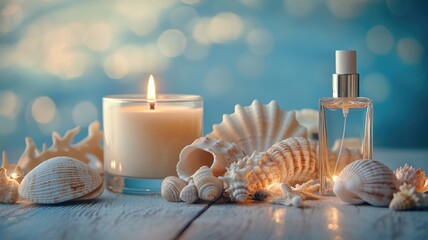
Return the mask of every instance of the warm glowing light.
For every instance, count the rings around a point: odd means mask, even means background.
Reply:
[[[153,75],[150,75],[148,84],[147,95],[147,100],[150,102],[155,102],[156,98],[156,92],[154,80]]]
[[[332,176],[333,182],[336,182],[338,176],[337,175],[333,175],[335,176]]]
[[[15,179],[19,178],[18,177],[18,174],[14,172],[14,174],[13,172],[10,176],[10,178]]]

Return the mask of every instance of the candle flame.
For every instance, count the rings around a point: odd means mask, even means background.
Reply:
[[[156,99],[156,93],[154,80],[153,75],[150,75],[148,83],[147,95],[147,99],[149,103],[150,102],[154,103]]]

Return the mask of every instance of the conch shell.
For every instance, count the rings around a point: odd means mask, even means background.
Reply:
[[[196,186],[198,193],[199,198],[203,200],[210,201],[212,201],[221,196],[223,189],[223,182],[219,179],[213,175],[211,169],[206,166],[202,166],[199,170],[197,170],[193,176],[193,180]]]
[[[196,202],[199,198],[198,195],[198,191],[196,186],[192,179],[190,180],[187,186],[184,187],[180,193],[180,199],[185,202],[189,204]]]
[[[173,202],[177,202],[181,201],[180,197],[180,193],[182,190],[187,184],[187,182],[175,176],[170,176],[165,178],[162,182],[161,187],[161,196],[167,200]]]
[[[8,177],[6,173],[6,169],[4,168],[0,168],[0,203],[16,203],[19,198],[18,191],[19,183],[15,180]]]
[[[274,184],[283,182],[292,186],[303,183],[316,178],[318,173],[317,152],[318,147],[316,143],[306,138],[300,137],[291,137],[275,144],[265,152],[255,152],[250,156],[231,164],[224,176],[219,178],[224,181],[225,191],[234,201],[243,202],[247,200],[259,189],[267,189]]]
[[[220,139],[237,144],[239,148],[243,150],[246,155],[252,154],[255,151],[265,151],[275,143],[292,136],[299,137],[307,137],[307,131],[305,127],[301,126],[297,120],[295,111],[288,112],[281,110],[276,101],[272,101],[266,105],[262,105],[258,100],[254,100],[250,106],[244,107],[240,105],[235,105],[235,112],[232,114],[224,114],[222,123],[213,125],[213,131],[206,136],[210,138]]]
[[[45,143],[41,152],[39,153],[33,140],[27,136],[26,140],[26,147],[16,166],[15,171],[19,176],[23,177],[38,165],[47,160],[55,157],[64,156],[73,158],[87,164],[93,164],[98,169],[102,169],[103,161],[103,151],[100,145],[100,142],[103,137],[102,133],[99,129],[99,122],[95,121],[88,127],[88,136],[80,142],[75,145],[71,145],[74,138],[80,131],[80,126],[66,132],[63,138],[57,132],[53,132],[52,137],[53,145],[48,149]]]
[[[405,163],[404,167],[399,167],[401,168],[396,169],[394,173],[397,178],[401,184],[406,183],[416,187],[416,191],[421,192],[424,190],[425,180],[426,182],[426,176],[424,172],[421,168],[417,169]]]
[[[218,176],[223,175],[229,165],[239,159],[244,157],[244,153],[234,143],[230,143],[220,139],[213,139],[206,137],[202,137],[197,139],[191,144],[182,149],[177,166],[177,173],[179,177],[185,180],[189,180],[189,177],[195,173],[201,166],[210,166],[214,176]]]
[[[392,171],[387,166],[380,162],[375,160],[356,160],[344,168],[336,178],[333,188],[335,195],[343,201],[352,204],[360,204],[366,202],[375,206],[388,206],[392,198],[394,193],[398,191],[400,184]]]
[[[100,195],[100,191],[99,187],[102,186],[103,180],[98,171],[92,168],[78,160],[68,157],[55,157],[40,164],[27,174],[23,179],[19,187],[19,195],[23,198],[27,199],[33,202],[45,204],[59,203],[71,200],[77,200],[82,197],[87,200],[89,195],[93,197]],[[91,193],[95,191],[95,195]]]
[[[415,191],[416,187],[410,184],[405,183],[399,187],[400,191],[396,193],[394,193],[393,198],[389,205],[389,208],[398,211],[403,210],[407,210],[416,208],[420,208],[427,207],[428,205],[428,195]]]

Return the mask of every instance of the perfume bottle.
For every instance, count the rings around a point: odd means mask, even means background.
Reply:
[[[324,98],[320,99],[319,120],[319,166],[320,188],[320,194],[325,195],[332,194],[333,185],[336,177],[344,167],[353,161],[360,159],[372,159],[372,138],[373,116],[373,104],[371,99],[363,97],[359,97],[359,75],[356,70],[356,51],[350,50],[341,50],[336,52],[336,73],[332,76],[333,90],[333,97]]]

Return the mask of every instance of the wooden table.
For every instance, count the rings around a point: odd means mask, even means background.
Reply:
[[[305,201],[306,208],[288,207],[263,203],[257,204],[237,204],[219,203],[211,206],[197,218],[184,232],[180,239],[364,239],[428,239],[428,210],[395,212],[387,208],[380,208],[367,205],[348,205],[333,197],[325,197],[318,201]],[[92,239],[121,239],[125,240],[140,239],[173,239],[183,227],[207,206],[206,204],[171,203],[157,196],[120,195],[106,191],[99,199],[83,202],[73,202],[55,205],[37,205],[21,200],[19,204],[12,205],[0,204],[0,240],[19,239],[77,239],[81,240]],[[393,169],[407,162],[428,172],[428,151],[404,151],[376,150],[375,158],[381,160]]]

